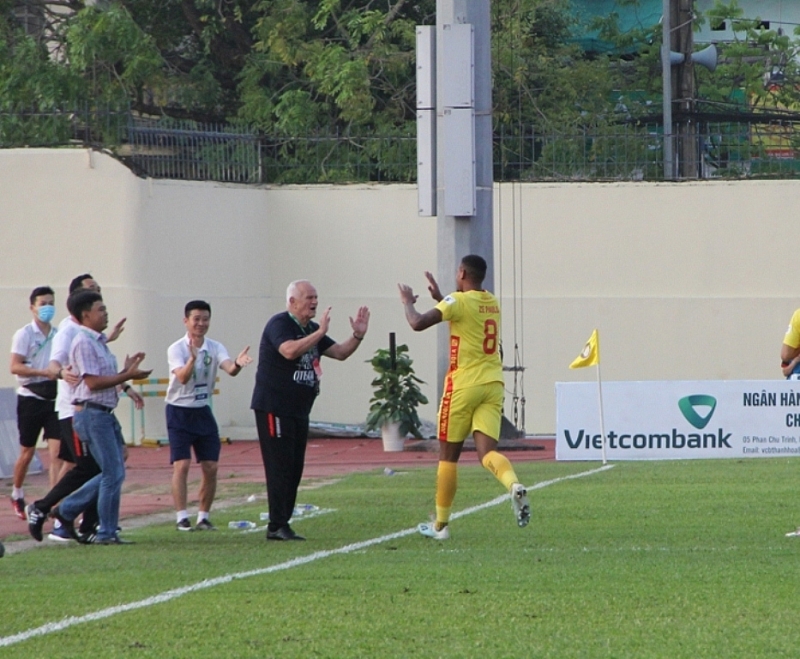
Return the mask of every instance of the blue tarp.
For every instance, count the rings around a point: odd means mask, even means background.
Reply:
[[[598,32],[588,29],[593,19],[600,17],[607,17],[613,13],[617,14],[619,18],[619,29],[624,32],[639,28],[648,28],[658,24],[661,18],[662,8],[662,0],[640,0],[639,6],[621,6],[614,0],[572,0],[572,4],[580,26],[574,40],[586,52],[609,52],[613,50],[613,45],[600,39]]]

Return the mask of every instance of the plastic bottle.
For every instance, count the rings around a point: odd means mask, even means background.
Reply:
[[[257,525],[254,522],[246,520],[240,520],[236,521],[230,521],[227,526],[231,529],[247,530],[256,528]]]

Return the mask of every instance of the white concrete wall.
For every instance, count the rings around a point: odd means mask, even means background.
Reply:
[[[418,288],[426,310],[424,269],[436,269],[435,219],[417,217],[414,185],[292,186],[273,188],[139,179],[109,156],[80,150],[0,150],[0,235],[4,257],[0,262],[0,335],[9,342],[14,331],[30,320],[27,298],[33,286],[49,284],[56,289],[58,309],[63,310],[69,279],[87,270],[101,282],[112,319],[127,315],[127,329],[114,349],[118,355],[144,349],[155,377],[167,377],[165,347],[182,335],[182,306],[195,296],[209,300],[213,308],[211,336],[223,342],[233,354],[248,343],[255,358],[263,326],[270,315],[284,308],[285,285],[295,278],[310,278],[319,290],[321,304],[333,306],[331,336],[343,339],[350,333],[348,319],[362,303],[372,308],[372,328],[359,351],[346,363],[325,360],[322,393],[314,408],[314,420],[357,424],[366,417],[372,372],[365,360],[396,331],[399,342],[408,343],[430,399],[436,396],[435,333],[413,334],[406,326],[395,283],[402,280]],[[495,238],[496,288],[503,300],[506,365],[513,362],[515,336],[525,370],[526,428],[529,432],[555,432],[554,382],[596,378],[595,370],[567,370],[594,327],[600,328],[603,379],[755,379],[780,377],[778,354],[784,330],[798,301],[792,272],[796,256],[792,208],[800,192],[800,182],[731,182],[686,184],[505,184],[496,188]],[[249,403],[254,374],[254,367],[233,380],[223,373],[215,411],[224,432],[237,439],[255,436]],[[163,404],[149,398],[148,435],[163,434]],[[130,427],[128,402],[122,402],[120,416],[124,429]],[[3,368],[0,386],[14,386],[13,377]],[[435,419],[435,403],[422,410],[422,418]]]
[[[417,218],[414,186],[285,187],[274,189],[230,185],[138,179],[112,157],[80,150],[0,150],[0,239],[5,246],[5,258],[0,261],[0,334],[9,342],[14,331],[30,320],[27,297],[34,286],[50,283],[56,291],[58,309],[64,311],[69,280],[89,270],[101,283],[112,321],[127,316],[126,330],[114,348],[118,355],[144,349],[154,377],[167,377],[166,347],[183,334],[182,309],[188,299],[203,298],[212,303],[211,337],[223,342],[233,355],[248,344],[255,359],[263,326],[271,315],[285,308],[286,285],[294,279],[309,278],[318,287],[322,305],[333,306],[331,336],[344,340],[351,332],[348,318],[364,303],[372,309],[371,331],[357,353],[346,362],[325,361],[322,394],[315,405],[314,420],[356,423],[366,418],[372,373],[365,361],[379,345],[388,345],[388,332],[397,331],[401,342],[409,339],[420,363],[433,351],[434,337],[410,337],[397,296],[396,282],[431,267],[435,261],[435,220]],[[254,436],[254,423],[249,407],[255,367],[233,379],[221,372],[220,395],[215,401],[215,412],[225,432],[236,438]],[[163,401],[148,398],[147,436],[163,434]],[[130,423],[128,402],[123,400],[119,417],[127,433]],[[4,368],[0,375],[0,386],[14,386],[14,378]],[[436,368],[432,355],[429,377],[432,383]],[[432,420],[436,410],[423,413]]]

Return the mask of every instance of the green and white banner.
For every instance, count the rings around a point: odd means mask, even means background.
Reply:
[[[607,460],[639,460],[800,456],[800,381],[683,381],[603,382],[602,390]],[[557,460],[601,460],[602,440],[597,382],[558,382],[556,386],[557,421],[556,456]]]

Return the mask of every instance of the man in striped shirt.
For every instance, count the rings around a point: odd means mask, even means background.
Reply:
[[[38,541],[43,541],[43,527],[53,507],[100,472],[100,468],[85,444],[78,439],[73,429],[72,420],[74,412],[72,402],[72,385],[77,384],[78,379],[69,368],[69,352],[73,339],[82,326],[79,321],[70,314],[59,324],[57,333],[52,342],[49,370],[58,380],[58,394],[55,402],[61,431],[61,448],[58,455],[70,465],[58,482],[44,497],[27,506],[28,528],[32,537]],[[93,539],[99,519],[95,501],[83,512],[79,533],[81,538],[88,540]],[[91,290],[101,294],[100,284],[87,272],[74,278],[69,287],[70,296],[82,290]],[[141,409],[144,404],[143,398],[127,383],[122,388],[133,401],[136,409]],[[109,334],[106,342],[110,343],[118,338],[124,329],[126,318],[121,318]],[[48,537],[53,540],[70,541],[70,537],[60,528],[55,528]]]
[[[70,297],[68,304],[70,313],[80,321],[81,327],[70,347],[70,365],[81,380],[73,389],[74,427],[81,440],[86,442],[101,469],[100,473],[63,501],[53,513],[71,535],[77,539],[73,521],[96,495],[100,523],[95,544],[128,544],[118,536],[119,510],[122,484],[125,476],[124,455],[124,441],[119,423],[113,413],[118,401],[118,387],[129,380],[147,378],[152,371],[139,368],[146,355],[141,352],[126,358],[123,370],[118,372],[116,357],[108,350],[106,337],[102,332],[108,327],[108,312],[100,294],[93,291],[82,291]]]

